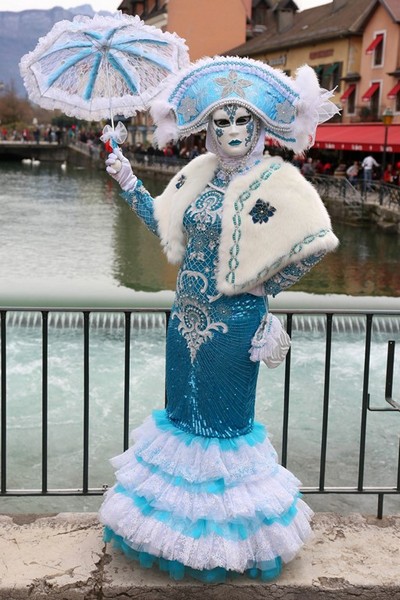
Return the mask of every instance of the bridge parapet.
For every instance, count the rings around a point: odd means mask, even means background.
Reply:
[[[64,144],[60,144],[49,142],[34,142],[0,141],[0,160],[12,160],[35,159],[46,162],[62,162],[67,160],[68,150],[68,146]]]

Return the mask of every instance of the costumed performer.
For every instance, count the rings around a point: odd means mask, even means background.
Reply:
[[[178,580],[186,574],[208,581],[220,581],[233,572],[270,579],[279,575],[283,564],[291,560],[309,536],[312,512],[299,495],[300,482],[279,463],[264,426],[253,421],[259,359],[274,367],[283,359],[290,343],[277,318],[268,313],[268,298],[291,286],[337,244],[326,209],[313,186],[292,165],[277,157],[263,158],[265,134],[298,153],[312,145],[317,125],[338,111],[330,101],[331,93],[320,89],[314,72],[309,66],[300,67],[295,80],[257,60],[219,57],[200,60],[167,82],[166,87],[152,107],[158,146],[207,128],[206,146],[209,152],[191,161],[173,178],[159,197],[153,199],[133,173],[129,162],[117,148],[106,161],[108,171],[123,189],[123,197],[151,231],[158,235],[170,262],[181,262],[167,335],[166,366],[167,409],[155,411],[132,435],[133,446],[111,461],[116,470],[116,484],[107,492],[99,514],[105,528],[105,538],[145,566],[157,564]]]

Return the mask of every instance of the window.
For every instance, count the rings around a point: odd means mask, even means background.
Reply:
[[[370,110],[372,118],[378,118],[379,110],[380,88],[381,85],[380,82],[372,82],[370,86],[367,91],[363,94],[362,99],[363,102],[370,102]]]
[[[376,34],[373,40],[367,48],[366,51],[367,54],[373,54],[373,66],[382,66],[383,62],[383,56],[384,34],[380,33]]]
[[[354,88],[348,99],[347,106],[347,113],[350,114],[355,114],[356,111],[355,108],[356,90],[354,85]]]
[[[342,72],[342,63],[335,62],[327,65],[322,65],[321,70],[319,74],[320,81],[323,88],[330,89],[334,88],[340,84],[340,80]]]
[[[332,88],[339,86],[342,73],[342,63],[335,63],[336,67],[333,72],[332,75]]]
[[[346,89],[344,93],[341,97],[341,101],[342,103],[346,103],[346,113],[349,114],[355,114],[355,106],[356,90],[356,86],[357,85],[353,84]]]
[[[390,99],[395,100],[395,110],[396,112],[400,112],[400,81],[397,82],[397,83],[388,94],[387,97]]]
[[[323,69],[323,65],[316,65],[312,67],[314,70],[318,78],[318,81],[321,82],[322,73]]]

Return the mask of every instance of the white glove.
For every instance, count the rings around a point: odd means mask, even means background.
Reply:
[[[137,178],[133,173],[129,160],[124,155],[118,146],[108,157],[105,162],[106,166],[106,170],[119,184],[123,191],[133,191],[137,182]]]

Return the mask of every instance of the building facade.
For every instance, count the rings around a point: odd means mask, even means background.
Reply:
[[[333,0],[328,4],[301,11],[294,0],[123,0],[119,8],[126,13],[140,16],[146,23],[177,34],[186,39],[191,60],[218,54],[249,57],[264,61],[294,77],[298,67],[306,63],[315,69],[322,87],[335,90],[333,100],[342,111],[332,121],[343,124],[382,123],[383,115],[389,111],[393,124],[400,126],[400,0]],[[147,114],[140,114],[133,122],[131,130],[135,142],[144,143],[151,140],[152,127]],[[382,124],[382,132],[375,127],[373,136],[381,136],[380,145],[384,144],[385,131]]]
[[[191,61],[207,56],[211,56],[225,52],[230,48],[244,43],[247,38],[248,26],[252,10],[252,0],[210,0],[123,0],[119,7],[123,12],[134,15],[138,15],[146,24],[158,27],[165,31],[174,32],[186,40],[189,49],[189,53]]]
[[[400,0],[334,0],[329,4],[298,12],[296,4],[291,0],[274,2],[270,0],[269,5],[266,31],[243,45],[230,50],[229,54],[249,57],[267,62],[272,66],[280,68],[292,76],[298,67],[306,63],[315,69],[322,87],[336,90],[333,100],[343,112],[337,119],[344,123],[380,121],[385,111],[392,111],[394,123],[400,123]]]
[[[164,31],[173,32],[184,38],[189,49],[189,56],[192,61],[203,57],[216,55],[224,52],[234,46],[242,44],[246,41],[248,35],[252,9],[252,0],[228,0],[229,7],[226,0],[123,0],[119,7],[122,12],[133,15],[137,15],[147,24],[160,28]],[[153,130],[152,123],[147,113],[139,113],[132,121],[129,130],[131,144],[139,146],[151,143]]]
[[[360,64],[360,82],[354,86],[355,105],[364,105],[364,120],[378,120],[389,109],[394,115],[394,122],[400,122],[400,1],[396,0],[377,2],[373,13],[366,24],[363,34],[362,48]],[[346,116],[352,116],[352,103],[347,103],[345,112]]]

